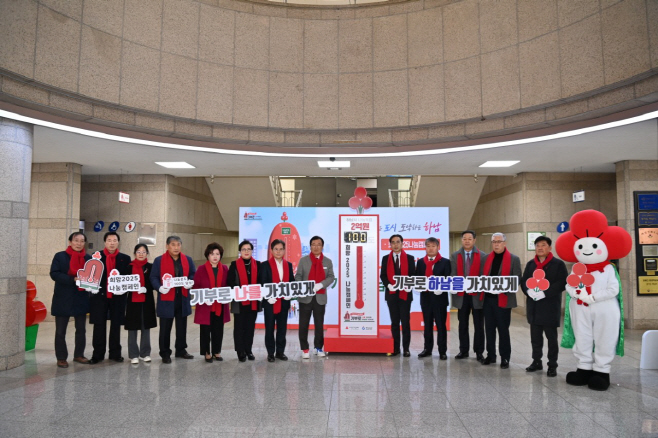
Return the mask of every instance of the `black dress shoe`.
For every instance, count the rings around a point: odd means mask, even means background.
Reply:
[[[222,356],[216,356],[216,355],[213,357],[215,361],[220,362],[224,360]]]
[[[270,362],[275,362],[275,356],[273,355],[268,355],[267,357],[267,361]]]
[[[557,372],[555,367],[549,367],[547,371],[547,376],[550,377],[555,377],[557,376]]]
[[[447,355],[445,354],[441,354],[440,356],[440,360],[447,360]]]
[[[398,351],[397,352],[387,353],[386,356],[388,357],[392,357],[397,356],[401,353]]]
[[[283,353],[278,353],[275,355],[276,359],[282,360],[285,361],[289,360],[288,359],[288,357]]]
[[[171,364],[172,362],[172,361],[170,357],[163,357],[162,359],[162,363],[167,364]]]
[[[238,353],[238,358],[240,362],[245,362],[247,358],[247,355],[243,353]]]
[[[113,358],[109,358],[110,360],[120,363],[124,361],[124,358],[122,357],[115,357]]]
[[[460,352],[455,357],[455,359],[464,359],[469,357],[469,355],[468,353],[464,353]]]
[[[403,356],[406,357],[410,357],[410,351],[404,351]]]
[[[488,356],[483,360],[482,365],[488,365],[492,363],[496,363],[496,359],[495,358],[493,359]]]
[[[483,355],[479,353],[477,354],[476,355],[476,360],[481,363],[485,362],[483,361],[485,360]]]
[[[432,352],[428,350],[424,349],[421,353],[418,354],[418,357],[421,358],[422,358],[433,355],[432,354]]]
[[[208,359],[208,357],[205,357],[205,361],[208,363],[212,363],[213,362],[213,358],[211,355]]]
[[[541,361],[533,361],[531,365],[526,368],[527,373],[528,372],[532,372],[543,369],[543,366]]]
[[[89,364],[93,365],[96,364],[97,364],[103,361],[103,359],[98,359],[93,357],[89,360]]]
[[[253,353],[249,352],[248,354],[247,352],[247,359],[251,361],[254,361],[255,359],[255,355],[254,357]]]
[[[185,353],[176,354],[175,357],[178,358],[188,359],[192,359],[195,357],[187,352],[183,352]]]
[[[503,369],[508,369],[509,367],[509,361],[506,359],[501,359],[501,363],[500,368]]]

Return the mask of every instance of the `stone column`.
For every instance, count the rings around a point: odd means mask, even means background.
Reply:
[[[654,296],[637,296],[635,232],[634,201],[633,191],[658,191],[658,160],[616,162],[617,190],[618,224],[631,234],[633,241],[633,249],[628,256],[620,260],[620,276],[622,284],[624,303],[624,318],[628,328],[641,330],[658,329],[658,299]]]
[[[9,119],[0,118],[0,239],[2,246],[0,253],[0,371],[18,367],[24,363],[25,337],[25,315],[26,277],[28,242],[28,217],[30,194],[30,183],[33,137],[33,126]]]
[[[65,250],[68,244],[68,236],[73,232],[79,230],[81,185],[81,165],[72,163],[34,163],[32,168],[30,198],[29,233],[29,246],[27,278],[35,283],[38,299],[44,303],[48,310],[47,320],[53,320],[50,311],[54,284],[49,275],[51,263],[55,253]]]

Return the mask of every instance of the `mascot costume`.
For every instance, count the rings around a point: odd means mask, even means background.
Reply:
[[[570,230],[559,237],[556,243],[556,252],[565,262],[576,262],[567,280],[567,290],[564,329],[561,347],[572,348],[577,362],[577,370],[567,373],[566,380],[568,384],[579,386],[587,385],[591,390],[606,391],[610,384],[610,365],[615,355],[623,356],[623,302],[620,278],[610,260],[622,258],[629,254],[632,248],[631,236],[623,228],[616,226],[609,226],[604,214],[594,210],[584,210],[574,214],[570,221]]]

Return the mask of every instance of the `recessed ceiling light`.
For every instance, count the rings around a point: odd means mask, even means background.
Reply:
[[[478,166],[482,168],[487,167],[510,167],[520,162],[519,160],[511,160],[509,161],[488,161]]]
[[[349,168],[350,166],[350,161],[337,161],[333,160],[335,161],[318,161],[318,166],[322,168],[338,169],[339,168]]]
[[[192,169],[196,167],[186,162],[155,162],[155,164],[156,164],[163,167],[173,169]]]

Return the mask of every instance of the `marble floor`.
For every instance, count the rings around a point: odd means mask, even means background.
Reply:
[[[232,328],[227,326],[223,351],[226,361],[207,364],[198,354],[198,327],[189,320],[188,344],[195,360],[174,359],[171,365],[162,364],[155,348],[151,365],[106,362],[93,366],[72,363],[68,369],[57,369],[53,349],[54,324],[42,323],[36,350],[27,353],[24,367],[0,372],[0,437],[112,437],[183,437],[266,436],[481,437],[609,437],[613,436],[658,437],[658,371],[639,370],[641,331],[627,331],[626,356],[614,359],[610,390],[602,393],[565,384],[565,373],[575,368],[571,351],[561,349],[557,378],[548,378],[544,372],[527,373],[523,370],[531,363],[529,332],[524,316],[512,314],[512,356],[509,370],[500,370],[499,365],[481,366],[475,359],[453,360],[458,348],[457,321],[453,312],[448,361],[440,361],[436,350],[433,358],[419,359],[416,355],[422,348],[422,333],[412,333],[412,358],[365,355],[330,354],[326,359],[301,360],[296,330],[288,333],[288,362],[267,363],[262,331],[256,331],[255,362],[239,363],[232,349]],[[91,331],[89,327],[87,357],[91,354]],[[151,331],[154,347],[158,339],[157,329]],[[68,335],[71,350],[73,324]]]

